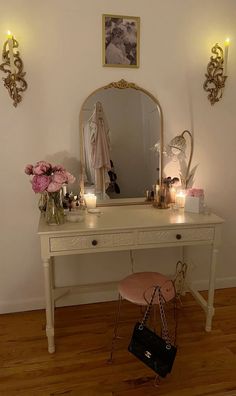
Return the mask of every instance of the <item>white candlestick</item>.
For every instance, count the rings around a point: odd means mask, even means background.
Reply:
[[[63,185],[62,187],[63,191],[63,196],[65,196],[67,192],[67,185]]]
[[[227,69],[228,55],[229,43],[230,41],[228,37],[225,41],[224,59],[224,75],[227,76]]]
[[[84,198],[87,208],[88,209],[92,209],[96,208],[96,202],[97,198],[96,195],[88,193],[89,194],[84,194]]]
[[[14,58],[13,45],[13,38],[12,34],[8,31],[8,47],[9,51],[10,65],[11,73],[14,74],[15,72]]]

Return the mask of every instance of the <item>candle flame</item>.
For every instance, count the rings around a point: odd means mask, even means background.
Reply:
[[[183,191],[180,191],[176,194],[180,197],[185,197],[186,195],[187,194]]]
[[[7,36],[8,38],[12,38],[13,36],[10,30],[7,31]]]
[[[230,38],[228,36],[225,40],[225,46],[229,46],[230,42]]]

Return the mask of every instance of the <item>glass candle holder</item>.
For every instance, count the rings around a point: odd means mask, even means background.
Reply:
[[[87,193],[89,194],[84,194],[84,198],[87,209],[95,209],[96,207],[96,202],[97,198],[95,194]]]
[[[184,208],[185,204],[185,199],[186,195],[185,191],[179,191],[177,194],[176,192],[175,203],[178,208]]]

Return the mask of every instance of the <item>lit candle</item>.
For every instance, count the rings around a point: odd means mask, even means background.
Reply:
[[[169,191],[170,197],[170,203],[175,203],[176,201],[176,189],[174,187],[170,187]]]
[[[95,194],[87,193],[89,194],[84,194],[84,198],[87,208],[88,209],[92,209],[96,208],[96,202],[97,198]]]
[[[185,192],[183,191],[179,191],[176,195],[175,201],[178,208],[184,208],[185,202]]]
[[[10,65],[11,73],[14,74],[15,72],[14,58],[13,45],[13,36],[9,30],[7,35],[8,39],[8,45],[9,51]]]
[[[225,41],[224,59],[224,75],[227,76],[227,68],[228,56],[228,52],[230,40],[228,37]]]

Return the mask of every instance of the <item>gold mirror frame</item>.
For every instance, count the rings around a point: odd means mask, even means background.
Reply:
[[[158,112],[160,119],[160,137],[159,142],[160,146],[159,157],[159,179],[161,183],[163,176],[163,120],[163,114],[162,109],[158,100],[154,95],[145,89],[139,86],[132,82],[129,82],[123,79],[122,79],[117,82],[112,82],[107,85],[102,86],[96,89],[91,93],[87,97],[82,104],[80,111],[79,118],[79,124],[80,146],[80,187],[81,195],[84,196],[84,181],[85,163],[83,145],[84,145],[83,128],[83,118],[82,114],[84,105],[90,97],[99,91],[103,89],[108,89],[113,88],[122,90],[125,89],[132,89],[137,90],[142,92],[151,98],[156,104]],[[145,197],[141,198],[122,198],[112,199],[108,201],[101,201],[101,203],[98,203],[98,206],[105,205],[103,206],[112,205],[117,205],[138,204],[145,203]]]

